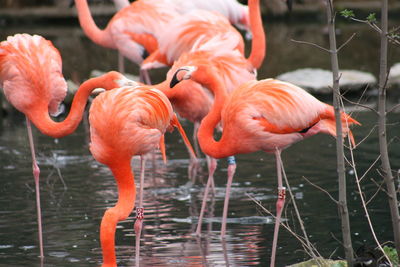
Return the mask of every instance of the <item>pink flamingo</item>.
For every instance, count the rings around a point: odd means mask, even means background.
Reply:
[[[232,49],[237,49],[244,54],[244,42],[241,35],[230,23],[224,16],[219,13],[206,10],[194,10],[175,19],[168,24],[168,28],[175,30],[171,31],[164,31],[158,38],[158,48],[145,59],[141,65],[141,69],[146,70],[167,66],[171,66],[179,57],[182,53],[197,49],[203,44],[210,42],[212,40],[214,45],[219,44],[223,46],[225,39],[229,38],[229,42],[235,41],[235,45]]]
[[[117,182],[119,196],[116,205],[105,212],[100,227],[100,237],[103,254],[103,267],[116,267],[115,244],[115,232],[117,223],[127,218],[135,206],[136,191],[134,179],[130,163],[131,159],[134,155],[140,155],[142,159],[140,185],[140,190],[143,191],[144,169],[143,156],[158,147],[163,141],[163,136],[166,130],[172,126],[177,127],[189,149],[190,153],[194,154],[189,142],[173,111],[170,103],[166,96],[160,91],[148,86],[141,86],[137,87],[124,87],[105,92],[95,98],[90,109],[89,115],[91,139],[90,150],[96,160],[108,166],[111,170]],[[137,209],[137,219],[135,223],[136,243],[136,264],[139,265],[139,255],[140,235],[143,217],[142,197],[140,197]]]
[[[201,121],[210,110],[214,98],[205,90],[203,90],[201,85],[192,80],[186,80],[181,82],[172,90],[165,84],[171,81],[174,74],[180,67],[190,65],[208,64],[216,68],[224,84],[224,89],[228,95],[240,85],[246,81],[256,79],[256,73],[255,69],[260,67],[265,56],[266,48],[266,43],[259,6],[259,0],[250,0],[249,5],[251,21],[250,22],[252,34],[254,35],[250,56],[246,59],[238,49],[234,49],[238,46],[238,38],[234,35],[226,36],[223,32],[201,44],[197,44],[188,52],[182,54],[174,63],[172,67],[167,74],[167,80],[156,87],[161,90],[167,95],[179,115],[193,122],[194,126],[193,138],[196,146],[197,142],[196,135]],[[204,194],[196,234],[200,235],[202,221],[208,196],[208,192],[209,188],[206,187]],[[216,160],[207,156],[207,160],[209,173],[208,178],[209,182],[207,184],[213,183],[213,175],[217,166]],[[236,164],[233,157],[228,157],[228,181],[232,179],[236,168]],[[207,26],[201,26],[197,28],[213,28],[212,23],[202,22]]]
[[[92,18],[87,1],[88,0],[75,0],[80,23],[83,30],[90,39],[97,44],[107,48],[116,49],[125,57],[137,64],[140,65],[148,53],[152,53],[158,48],[158,38],[168,27],[169,22],[181,15],[178,11],[182,12],[182,3],[178,0],[173,1],[169,0],[161,0],[157,1],[147,0],[139,0],[134,2],[128,6],[121,9],[115,14],[104,30],[99,29]],[[246,9],[233,0],[223,0],[224,4],[218,4],[206,5],[210,8],[218,8],[225,9],[224,13],[236,20],[239,23],[246,24],[248,20],[248,16],[246,16]],[[140,72],[142,80],[149,84],[150,80],[147,71],[144,70]],[[125,3],[115,3],[117,8],[127,5],[126,0]],[[119,71],[123,73],[123,65],[119,63]],[[187,4],[184,6],[190,6],[195,9],[197,4]]]
[[[281,151],[294,143],[321,132],[336,136],[336,128],[333,107],[318,100],[302,89],[292,84],[272,79],[250,81],[240,86],[228,96],[224,89],[224,85],[215,68],[205,65],[199,65],[195,67],[191,66],[181,68],[177,70],[171,82],[171,88],[184,79],[191,79],[203,85],[213,92],[216,97],[211,111],[201,122],[198,134],[199,143],[204,153],[215,158],[221,158],[238,154],[249,153],[261,150],[266,152],[275,154],[278,180],[278,199],[276,203],[277,212],[274,231],[271,261],[271,266],[274,266],[279,227],[281,219],[282,210],[285,200],[285,189],[282,183]],[[230,190],[232,180],[228,180],[223,213],[221,237],[225,237],[226,227],[226,221]],[[346,114],[342,113],[343,135],[349,134],[353,146],[354,140],[349,126],[358,122]],[[219,141],[214,140],[213,134],[216,126],[220,121],[223,125],[223,132]]]
[[[65,97],[67,90],[67,85],[62,75],[61,58],[60,54],[51,42],[38,35],[18,34],[7,38],[7,40],[0,43],[0,84],[8,101],[17,109],[25,114],[32,157],[33,174],[35,182],[40,258],[44,257],[43,248],[42,227],[40,201],[39,180],[40,169],[37,165],[31,129],[31,121],[42,133],[55,138],[63,137],[74,132],[82,118],[83,113],[88,97],[93,89],[100,87],[108,90],[123,85],[130,84],[129,80],[117,72],[110,72],[102,76],[84,82],[79,88],[73,100],[70,112],[65,120],[61,122],[54,122],[49,115],[57,113],[59,104]]]
[[[82,28],[88,37],[95,43],[104,47],[118,50],[126,58],[139,65],[148,54],[152,52],[157,48],[157,42],[156,37],[158,33],[164,30],[166,26],[172,19],[178,15],[174,8],[165,1],[138,0],[134,2],[130,5],[118,11],[110,21],[104,30],[99,29],[92,18],[87,1],[88,0],[74,0],[78,11],[79,20]],[[147,72],[141,72],[142,81],[150,82]],[[144,46],[139,44],[132,39],[134,37],[146,45]],[[123,66],[119,66],[119,70],[123,72]]]

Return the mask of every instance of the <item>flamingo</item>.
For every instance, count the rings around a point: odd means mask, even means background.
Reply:
[[[211,111],[202,121],[199,128],[198,137],[199,143],[203,152],[214,158],[221,158],[239,154],[255,152],[260,150],[275,154],[278,180],[278,198],[276,204],[277,213],[275,224],[271,260],[271,266],[274,266],[279,227],[281,219],[282,210],[285,200],[285,189],[282,184],[281,151],[294,143],[321,132],[335,136],[336,128],[333,107],[320,101],[302,89],[292,84],[273,79],[258,80],[249,81],[241,85],[228,96],[222,81],[214,67],[203,65],[183,67],[177,70],[171,82],[171,88],[184,79],[190,79],[203,85],[213,92],[215,99]],[[342,112],[341,117],[343,125],[343,135],[348,134],[353,145],[355,140],[348,126],[359,123],[348,115]],[[230,190],[232,180],[228,180],[222,220],[221,237],[224,238],[226,230],[226,221]],[[223,132],[219,141],[215,140],[213,136],[214,129],[220,120],[223,126]]]
[[[135,206],[136,190],[133,174],[130,163],[132,157],[137,154],[142,157],[156,148],[163,142],[163,134],[172,126],[177,127],[189,149],[190,153],[194,154],[189,142],[172,109],[170,102],[164,94],[158,90],[148,86],[130,86],[116,89],[102,93],[94,99],[89,112],[90,132],[91,139],[90,150],[94,158],[110,168],[116,180],[119,194],[116,205],[106,211],[102,219],[100,229],[100,238],[103,255],[103,267],[116,266],[115,245],[115,232],[117,223],[127,218]],[[142,200],[140,196],[137,211],[137,220],[134,227],[136,235],[136,263],[139,264],[139,246],[143,215]],[[142,159],[140,185],[142,191],[143,185],[144,163]]]
[[[166,81],[156,86],[165,93],[180,116],[186,118],[194,123],[193,137],[195,146],[197,143],[196,135],[201,121],[210,110],[213,101],[213,97],[207,90],[203,90],[201,85],[192,80],[186,80],[176,85],[172,91],[167,84],[171,81],[174,74],[181,66],[207,64],[216,68],[224,84],[224,89],[228,95],[240,85],[246,81],[256,79],[256,73],[255,69],[260,67],[265,56],[266,50],[266,43],[259,6],[259,0],[249,0],[250,24],[253,37],[251,52],[247,60],[243,55],[241,51],[237,49],[238,40],[235,35],[226,35],[222,33],[203,43],[196,43],[189,52],[184,53],[176,60],[171,68],[168,72]],[[206,155],[208,166],[208,180],[213,184],[213,175],[217,166],[216,160]],[[200,236],[201,230],[201,225],[206,203],[208,196],[208,188],[206,188],[203,198],[196,234]],[[236,168],[234,157],[228,157],[228,181],[232,179]],[[212,27],[212,23],[202,22],[208,26],[204,26],[198,27],[206,29]]]
[[[139,65],[147,55],[157,48],[157,41],[155,37],[160,31],[164,30],[169,21],[178,15],[174,8],[165,1],[160,1],[142,0],[133,2],[132,4],[118,11],[110,21],[104,30],[99,29],[92,18],[87,1],[88,0],[75,0],[76,7],[78,12],[79,21],[82,28],[88,37],[95,43],[104,47],[118,50],[126,58]],[[146,81],[146,83],[150,83],[147,72],[141,72],[142,81]],[[146,49],[131,38],[137,38],[146,44]],[[122,66],[119,66],[119,71],[123,71]]]
[[[206,45],[209,50],[211,42],[213,48],[217,49],[218,46],[226,49],[237,49],[244,55],[244,42],[240,33],[230,24],[228,19],[219,13],[206,10],[194,10],[186,14],[177,18],[169,23],[168,28],[175,30],[173,31],[164,31],[158,38],[158,48],[145,59],[141,65],[141,69],[146,70],[167,66],[171,66],[179,57],[182,53],[190,51],[202,49],[202,45]],[[251,32],[254,36],[252,44],[252,52],[249,59],[254,68],[259,68],[264,60],[266,46],[265,43],[265,34],[263,29],[262,20],[260,12],[259,1],[249,0],[248,13],[249,20],[248,21]],[[226,47],[227,38],[229,43],[235,42],[235,45]]]
[[[31,128],[31,122],[44,134],[56,138],[68,135],[74,132],[81,120],[87,99],[91,91],[100,86],[108,90],[123,85],[131,84],[129,80],[117,72],[110,72],[104,75],[87,81],[82,84],[74,97],[70,112],[65,120],[61,122],[54,122],[48,114],[56,114],[60,103],[66,95],[67,89],[66,82],[62,75],[61,58],[60,54],[51,42],[38,35],[18,34],[8,37],[6,41],[0,42],[0,84],[8,101],[18,110],[25,114],[32,159],[33,174],[35,182],[38,228],[40,257],[44,258],[43,249],[42,226],[41,215],[39,182],[40,170],[37,164],[36,160]]]
[[[203,44],[210,42],[210,40],[214,40],[218,39],[221,46],[224,44],[225,39],[229,38],[231,43],[233,38],[235,41],[235,45],[232,49],[237,49],[242,53],[244,53],[244,42],[241,35],[230,23],[224,16],[219,13],[206,10],[194,10],[177,18],[169,23],[168,28],[174,29],[174,31],[165,31],[158,37],[158,48],[145,59],[141,66],[141,70],[146,70],[163,67],[170,66],[177,60],[182,53],[192,50],[194,46],[199,47]],[[214,45],[219,42],[213,41]]]
[[[106,48],[117,49],[122,55],[138,65],[142,63],[143,59],[147,57],[148,53],[152,53],[157,49],[158,45],[157,39],[168,27],[169,22],[181,15],[179,11],[183,12],[183,9],[178,10],[178,7],[182,8],[184,2],[179,0],[160,0],[156,1],[148,0],[139,0],[134,2],[128,6],[119,10],[110,21],[104,30],[99,29],[95,23],[91,15],[87,0],[75,0],[80,24],[87,36],[95,43]],[[246,24],[248,20],[248,15],[246,15],[246,9],[233,0],[216,1],[227,3],[215,5],[213,0],[209,0],[208,8],[214,8],[226,9],[223,12],[239,23]],[[141,70],[140,73],[142,81],[150,84],[150,79],[146,70]],[[191,4],[186,3],[185,6],[192,6],[190,10],[201,4]],[[121,3],[115,3],[118,8],[127,4],[126,1],[122,6]],[[119,64],[119,71],[124,72],[122,64]]]

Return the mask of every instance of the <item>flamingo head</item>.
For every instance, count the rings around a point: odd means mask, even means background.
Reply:
[[[187,80],[191,78],[193,72],[195,72],[198,68],[195,66],[186,66],[179,68],[174,74],[170,83],[170,88],[172,88],[177,84],[183,80]]]

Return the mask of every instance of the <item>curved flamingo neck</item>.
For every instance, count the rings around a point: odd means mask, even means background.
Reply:
[[[151,85],[162,92],[166,95],[169,100],[173,99],[177,93],[178,90],[176,89],[171,89],[169,86],[169,81],[167,80],[164,81],[158,84],[154,85]],[[180,83],[176,85],[176,87],[181,86]]]
[[[116,84],[110,80],[110,73],[102,76],[90,79],[81,84],[75,95],[67,118],[61,122],[56,122],[51,119],[48,112],[48,108],[46,104],[40,105],[26,114],[28,117],[43,134],[56,138],[62,137],[73,133],[82,119],[83,114],[88,98],[93,90],[97,88],[103,88],[107,90],[115,88]]]
[[[91,40],[97,44],[105,47],[110,48],[117,49],[110,35],[107,30],[103,30],[99,29],[94,21],[92,16],[88,5],[87,0],[75,0],[76,8],[77,8],[79,21],[82,28],[85,33]]]
[[[260,10],[259,0],[249,0],[249,11],[250,23],[251,31],[253,35],[252,41],[251,52],[248,60],[254,68],[258,69],[262,64],[265,57],[266,51],[266,40],[265,33],[263,27],[261,15]]]
[[[222,82],[218,76],[212,73],[206,66],[204,69],[196,71],[196,76],[194,72],[192,78],[192,79],[206,87],[214,93],[214,102],[209,113],[204,117],[200,125],[198,133],[198,137],[199,143],[203,152],[208,155],[214,158],[221,158],[233,155],[231,151],[231,147],[229,143],[225,141],[223,132],[221,139],[217,142],[214,138],[214,130],[219,122],[221,121],[221,112],[227,97],[227,94]]]
[[[114,207],[106,211],[101,222],[100,231],[100,238],[103,255],[103,266],[116,266],[115,243],[115,236],[116,226],[118,222],[127,218],[132,211],[135,205],[136,190],[133,173],[130,164],[130,158],[122,158],[117,156],[118,160],[114,160],[108,164],[116,180],[118,189],[118,201]]]

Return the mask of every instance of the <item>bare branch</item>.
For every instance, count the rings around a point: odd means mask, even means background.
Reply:
[[[305,242],[304,237],[300,236],[293,231],[292,230],[286,223],[281,223],[282,226],[290,233],[300,242],[303,247],[307,247],[307,243]],[[275,215],[273,213],[263,206],[262,206],[260,202],[258,201],[253,197],[250,194],[246,193],[247,196],[254,202],[264,211],[269,215],[276,219]],[[311,251],[315,251],[315,255],[316,253],[320,258],[320,254],[315,247],[310,243],[308,244],[311,246],[307,248]],[[318,262],[318,258],[314,258],[317,260]],[[310,255],[311,257],[313,256],[311,255]]]
[[[374,125],[368,134],[358,143],[355,145],[357,146],[364,142],[372,133],[378,126],[376,125]]]
[[[396,108],[400,107],[400,103],[395,105],[393,107],[387,111],[386,110],[386,114],[393,112]]]
[[[331,51],[325,48],[314,43],[304,41],[300,41],[292,39],[290,40],[296,43],[303,44],[305,44],[310,45],[318,48],[326,52],[330,53]]]
[[[289,183],[284,167],[283,163],[280,158],[276,160],[280,160],[281,170],[283,174],[283,176],[285,180],[286,185],[287,185],[290,196],[293,203],[293,206],[301,229],[303,233],[305,241],[307,244],[307,248],[309,248],[309,252],[315,260],[316,256],[317,257],[314,253],[312,249],[310,249],[311,245],[306,232],[303,221],[300,215],[299,209],[298,208]]]
[[[354,33],[348,38],[349,39],[345,41],[337,50],[338,53],[344,46],[345,46],[355,37],[356,33]]]
[[[360,102],[355,102],[350,100],[347,98],[346,98],[342,95],[340,96],[347,102],[356,106],[359,106],[374,112],[376,114],[378,114],[378,111],[376,110],[375,109],[363,104],[358,103]]]
[[[311,185],[323,192],[327,195],[328,195],[328,196],[331,200],[337,204],[338,204],[338,202],[331,194],[321,187],[313,183],[305,177],[303,176],[301,177],[304,179]]]
[[[387,193],[383,187],[382,189],[382,187],[384,183],[384,181],[379,184],[373,179],[372,178],[370,179],[376,186],[377,184],[378,189],[376,191],[368,201],[366,201],[366,205],[368,205],[375,197],[379,192],[380,191],[382,191],[386,193],[387,195]]]
[[[380,154],[376,159],[364,173],[359,179],[360,182],[364,179],[367,174],[372,168],[380,159]]]

